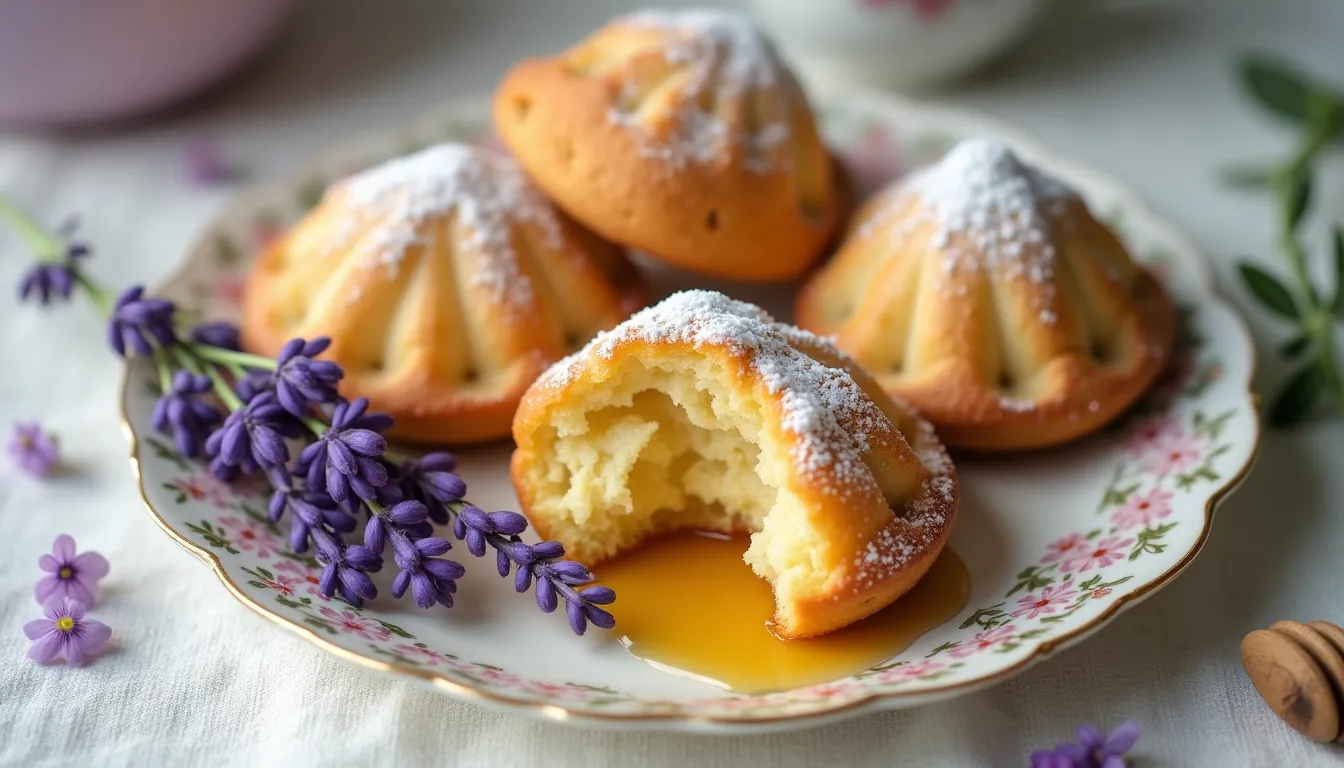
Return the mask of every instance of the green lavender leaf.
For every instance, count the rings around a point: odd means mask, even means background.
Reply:
[[[1246,165],[1232,166],[1222,169],[1219,174],[1222,182],[1229,187],[1244,189],[1263,189],[1271,186],[1277,170],[1274,166],[1256,164],[1257,165]]]
[[[1299,370],[1277,396],[1270,410],[1270,420],[1275,426],[1286,427],[1295,425],[1304,420],[1320,397],[1323,383],[1319,368],[1316,364],[1312,363]]]
[[[1310,171],[1304,170],[1291,181],[1285,201],[1286,219],[1289,227],[1294,230],[1298,227],[1310,206],[1311,201],[1312,183]]]
[[[1333,231],[1334,279],[1334,295],[1331,303],[1333,312],[1339,319],[1344,319],[1344,229],[1336,226]]]
[[[1297,358],[1311,346],[1311,338],[1305,335],[1299,335],[1282,345],[1280,351],[1280,355],[1290,360]]]
[[[1297,320],[1299,316],[1296,305],[1289,290],[1276,278],[1254,264],[1244,261],[1239,266],[1239,270],[1248,289],[1266,308],[1287,319]]]
[[[1292,68],[1269,57],[1256,54],[1249,54],[1242,57],[1238,65],[1239,72],[1243,85],[1264,107],[1282,117],[1304,124],[1310,120],[1310,103],[1313,87],[1307,78]]]

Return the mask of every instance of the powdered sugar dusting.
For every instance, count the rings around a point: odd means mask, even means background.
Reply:
[[[391,161],[351,177],[332,189],[341,192],[350,205],[369,214],[365,219],[378,222],[379,230],[364,236],[373,237],[373,265],[383,266],[394,276],[408,249],[417,245],[432,246],[438,230],[431,223],[455,215],[455,231],[461,245],[479,252],[482,256],[472,275],[472,283],[486,289],[499,304],[527,305],[533,301],[533,289],[513,247],[511,229],[523,223],[538,225],[550,244],[558,247],[562,237],[555,211],[511,158],[494,151],[448,142]],[[343,240],[359,235],[352,230]]]
[[[677,293],[656,305],[640,311],[614,329],[598,335],[583,350],[552,367],[543,380],[546,385],[563,386],[576,369],[578,359],[589,356],[610,357],[618,345],[634,340],[652,343],[684,343],[698,347],[724,347],[746,357],[771,394],[778,396],[783,406],[782,427],[798,437],[791,456],[800,472],[813,475],[823,471],[852,480],[870,475],[861,457],[870,450],[870,436],[892,428],[888,419],[844,369],[828,367],[795,348],[790,341],[806,333],[777,323],[770,315],[758,307],[710,291],[694,290]],[[826,343],[812,337],[814,343]]]
[[[1005,143],[991,139],[970,139],[957,144],[940,162],[913,174],[903,185],[895,203],[884,212],[887,216],[904,207],[909,195],[919,196],[921,213],[910,225],[931,220],[937,227],[931,243],[944,252],[943,270],[947,275],[966,270],[987,270],[1041,286],[1037,309],[1042,323],[1057,323],[1057,315],[1052,308],[1056,256],[1049,218],[1059,212],[1065,202],[1077,194],[1061,182],[1023,163]],[[868,226],[875,227],[886,219],[880,213]]]
[[[668,41],[665,56],[669,63],[686,67],[690,71],[674,130],[667,137],[642,136],[641,153],[676,167],[710,163],[720,156],[723,147],[733,141],[741,145],[746,166],[752,171],[765,173],[775,169],[773,148],[791,140],[788,103],[772,115],[757,115],[758,126],[731,126],[715,111],[718,105],[734,100],[749,102],[747,109],[754,109],[755,93],[778,88],[791,78],[771,41],[744,15],[717,9],[688,9],[684,10],[646,10],[625,16],[616,23],[634,27],[653,28],[667,32]],[[608,115],[612,121],[641,131],[638,117],[615,109]],[[792,98],[792,91],[782,90],[779,99]]]
[[[954,518],[957,495],[953,464],[945,448],[938,440],[930,423],[918,420],[912,434],[906,435],[920,461],[930,474],[923,482],[919,493],[874,539],[854,561],[855,573],[852,585],[853,591],[860,591],[888,579],[915,559],[934,552]]]

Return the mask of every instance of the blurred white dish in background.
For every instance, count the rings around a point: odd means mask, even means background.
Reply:
[[[966,72],[1004,50],[1030,27],[1044,4],[1044,0],[748,0],[761,23],[771,30],[788,54],[812,79],[863,82],[909,90],[923,90]]]
[[[191,0],[183,3],[158,0],[100,0],[96,2],[36,2],[32,0],[0,0],[0,125],[72,125],[110,121],[161,108],[213,84],[245,62],[269,40],[295,7],[295,0]]]

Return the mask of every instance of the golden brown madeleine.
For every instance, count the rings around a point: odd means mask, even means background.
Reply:
[[[645,11],[617,19],[558,57],[523,61],[512,68],[497,90],[494,109],[496,129],[527,172],[561,208],[605,237],[691,271],[747,281],[778,281],[798,276],[817,258],[840,224],[847,199],[800,85],[762,33],[743,17],[720,10]]]
[[[929,426],[896,403],[842,352],[815,336],[777,323],[760,308],[711,292],[689,290],[641,312],[549,370],[527,391],[514,422],[513,480],[524,511],[542,536],[559,540],[570,556],[593,565],[661,533],[682,529],[753,532],[744,560],[775,589],[777,631],[790,638],[823,634],[870,615],[909,590],[930,567],[946,542],[956,515],[957,491],[953,466]]]
[[[1134,262],[1111,230],[1095,219],[1078,196],[1060,182],[1024,164],[1001,142],[973,139],[956,146],[941,162],[889,187],[859,211],[836,257],[809,280],[796,301],[799,326],[831,338],[868,370],[890,392],[912,402],[950,446],[990,450],[1028,449],[1062,443],[1098,429],[1130,406],[1155,379],[1170,356],[1176,321],[1162,286]]]
[[[273,356],[290,337],[331,336],[330,358],[347,369],[340,391],[348,398],[363,396],[398,420],[392,435],[420,442],[461,443],[506,437],[520,395],[549,364],[578,348],[599,331],[614,326],[645,302],[642,282],[618,249],[572,222],[546,201],[511,159],[500,153],[458,144],[443,144],[394,160],[334,185],[316,208],[264,252],[249,278],[244,306],[243,339],[248,350]]]

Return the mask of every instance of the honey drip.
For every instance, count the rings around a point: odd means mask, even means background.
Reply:
[[[954,617],[966,603],[970,578],[960,558],[947,548],[913,589],[890,606],[864,620],[819,638],[787,640],[775,636],[768,626],[775,610],[771,589],[741,558],[748,545],[747,537],[695,532],[666,536],[601,565],[601,583],[613,588],[620,598],[610,607],[617,620],[616,631],[632,654],[660,669],[712,683],[735,692],[756,693],[784,690],[840,679],[867,669],[898,654],[923,633]]]

